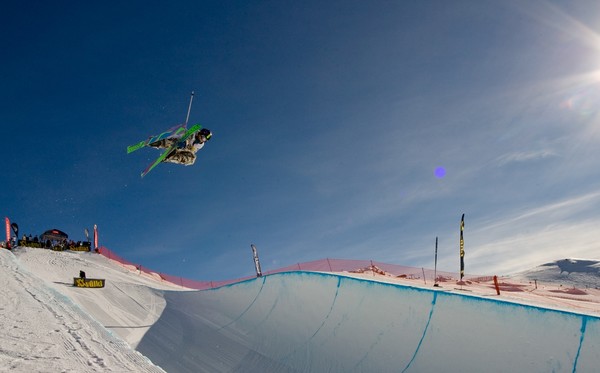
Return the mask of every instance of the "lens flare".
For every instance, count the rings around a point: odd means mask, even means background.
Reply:
[[[441,178],[445,177],[446,173],[446,169],[440,166],[435,169],[434,174],[436,177],[441,179]]]

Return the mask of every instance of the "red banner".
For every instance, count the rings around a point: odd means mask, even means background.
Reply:
[[[97,225],[94,225],[94,249],[97,250],[98,248],[98,236]]]
[[[465,224],[464,223],[464,218],[465,214],[462,214],[462,216],[460,224],[460,241],[459,245],[460,249],[460,278],[461,282],[464,275],[464,258],[465,254],[464,247],[464,242],[463,233]]]
[[[6,247],[10,249],[11,248],[11,244],[10,240],[11,236],[10,229],[10,221],[8,217],[5,217],[6,227]]]

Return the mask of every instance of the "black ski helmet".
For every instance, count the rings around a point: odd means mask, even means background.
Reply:
[[[208,140],[212,137],[212,135],[211,131],[205,128],[204,128],[200,130],[200,135],[203,136]]]

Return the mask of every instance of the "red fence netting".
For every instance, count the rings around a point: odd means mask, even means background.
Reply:
[[[429,269],[413,267],[377,262],[370,260],[353,260],[328,258],[309,262],[299,263],[285,267],[265,272],[264,275],[294,271],[335,272],[342,272],[376,274],[391,276],[401,278],[421,280],[427,283],[454,281],[459,277],[458,273],[436,271]],[[99,247],[97,251],[102,255],[128,268],[161,280],[187,288],[200,290],[216,288],[254,278],[256,276],[249,276],[232,280],[216,281],[200,281],[187,279],[180,277],[157,272],[145,267],[133,263],[121,257],[108,248]],[[493,276],[465,276],[465,281],[482,282],[492,281]]]

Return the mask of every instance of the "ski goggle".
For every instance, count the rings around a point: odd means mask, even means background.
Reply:
[[[210,139],[212,136],[213,135],[209,132],[208,134],[199,132],[198,134],[198,138],[202,140],[202,141],[206,141]]]

